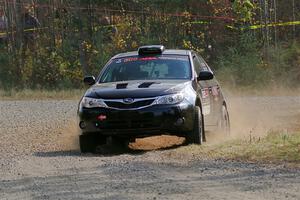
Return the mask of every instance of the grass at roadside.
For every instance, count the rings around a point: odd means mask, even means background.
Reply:
[[[205,145],[201,146],[193,145],[188,146],[178,149],[179,152],[186,154],[191,155],[196,158],[198,157],[219,158],[233,160],[238,160],[254,162],[271,163],[283,163],[300,164],[300,132],[290,133],[270,132],[266,137],[262,138],[257,138],[239,139],[232,141],[228,141],[222,144],[212,145]]]
[[[32,90],[27,89],[23,90],[19,90],[21,91],[13,90],[4,91],[6,90],[0,90],[0,100],[36,100],[55,99],[76,99],[78,100],[83,94],[84,90],[79,89],[63,90]]]

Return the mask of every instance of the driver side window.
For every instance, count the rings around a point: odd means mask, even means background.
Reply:
[[[197,59],[199,60],[200,66],[200,71],[210,71],[210,70],[207,64],[204,60],[200,55],[196,54]]]
[[[195,73],[198,75],[200,73],[201,69],[201,64],[197,56],[194,54],[193,57],[193,61]]]

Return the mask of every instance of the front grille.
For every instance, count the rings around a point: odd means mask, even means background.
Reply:
[[[118,101],[104,101],[107,106],[112,108],[123,109],[133,109],[142,107],[150,105],[154,102],[155,99],[146,99],[148,100],[143,100],[134,102],[130,104],[126,104],[122,102]]]
[[[136,129],[151,128],[155,128],[159,127],[159,124],[156,123],[152,120],[110,120],[100,126],[99,128],[106,129]]]

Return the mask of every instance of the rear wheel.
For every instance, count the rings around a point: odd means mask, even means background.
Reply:
[[[219,118],[218,132],[223,134],[228,135],[230,134],[230,121],[228,111],[225,105],[222,106],[222,107],[220,119]]]
[[[200,146],[203,142],[203,123],[202,116],[201,112],[200,107],[196,106],[195,109],[194,127],[192,132],[191,132],[187,135],[186,139],[189,144],[200,144]]]
[[[202,124],[201,122],[202,126],[202,134],[203,142],[206,142],[206,135],[204,125],[204,117],[202,113],[201,112],[201,116]]]
[[[85,135],[80,135],[79,138],[80,149],[81,153],[95,153],[96,149],[96,148],[98,145],[106,143],[106,138],[107,137],[94,134],[83,134]]]

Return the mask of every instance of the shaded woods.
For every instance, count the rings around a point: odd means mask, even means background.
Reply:
[[[262,87],[273,84],[282,84],[286,86],[296,85],[300,83],[300,47],[299,43],[300,27],[297,23],[300,19],[300,2],[293,0],[213,0],[207,1],[191,0],[187,1],[181,0],[155,0],[151,1],[141,0],[116,1],[100,0],[0,0],[0,89],[22,89],[26,88],[37,89],[62,89],[83,87],[81,81],[84,75],[89,74],[96,75],[112,55],[121,52],[132,50],[136,50],[138,46],[148,44],[163,44],[168,48],[178,48],[193,49],[205,57],[216,72],[223,83],[234,87],[241,86],[249,87],[258,86]]]

